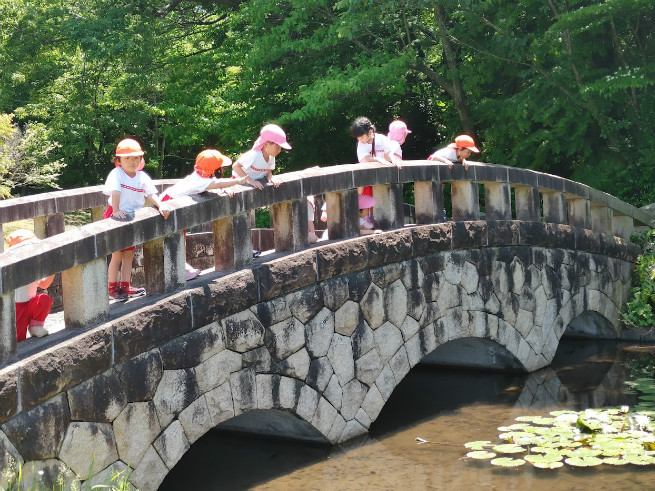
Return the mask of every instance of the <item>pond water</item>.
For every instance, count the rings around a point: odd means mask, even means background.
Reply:
[[[548,416],[549,411],[559,409],[581,409],[637,403],[637,395],[627,394],[625,381],[644,375],[636,370],[647,365],[651,376],[655,358],[648,350],[629,345],[585,340],[563,342],[551,366],[530,375],[415,367],[396,389],[367,436],[343,446],[331,448],[307,443],[276,440],[212,431],[196,442],[161,485],[161,491],[185,489],[204,490],[233,489],[285,490],[289,489],[354,490],[439,489],[568,490],[595,490],[652,489],[655,485],[655,466],[640,467],[631,465],[616,467],[571,468],[567,466],[553,470],[539,470],[528,464],[515,469],[493,467],[489,462],[467,459],[464,443],[476,440],[498,441],[498,427],[514,423],[517,416],[534,415]],[[429,441],[422,444],[416,441],[417,437]]]

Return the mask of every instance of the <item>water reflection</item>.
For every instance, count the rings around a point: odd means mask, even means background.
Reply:
[[[367,437],[336,448],[213,432],[196,442],[159,488],[164,491],[190,488],[198,490],[231,489],[337,489],[341,490],[380,489],[463,489],[470,488],[523,490],[527,488],[555,490],[584,489],[649,489],[655,477],[655,469],[634,467],[581,469],[565,468],[552,471],[537,470],[528,465],[512,470],[494,468],[486,462],[471,462],[464,458],[463,442],[483,439],[496,440],[498,426],[511,424],[518,415],[545,414],[550,410],[567,408],[577,410],[608,405],[634,404],[637,396],[624,394],[624,381],[629,377],[624,368],[625,356],[633,356],[621,344],[587,341],[563,342],[551,366],[527,376],[489,372],[415,368],[396,389]],[[422,437],[431,443],[417,444],[415,437]]]

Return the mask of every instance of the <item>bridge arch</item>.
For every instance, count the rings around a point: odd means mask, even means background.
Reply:
[[[431,352],[456,340],[476,338],[500,345],[515,357],[526,372],[534,371],[550,363],[568,321],[591,309],[611,320],[630,287],[632,249],[620,241],[601,252],[583,247],[573,227],[529,224],[531,232],[540,227],[540,235],[529,234],[521,222],[472,222],[422,226],[333,243],[268,261],[236,272],[210,274],[195,287],[173,294],[146,308],[102,325],[51,349],[50,353],[19,366],[25,387],[39,385],[40,391],[22,392],[22,411],[0,425],[0,444],[21,462],[69,468],[82,477],[92,464],[106,472],[126,466],[133,470],[131,481],[142,489],[154,489],[195,440],[215,426],[246,413],[264,410],[286,412],[305,422],[330,443],[339,443],[365,433],[403,377]],[[45,437],[37,444],[22,437],[25,427],[35,428]],[[68,386],[84,370],[98,374]]]

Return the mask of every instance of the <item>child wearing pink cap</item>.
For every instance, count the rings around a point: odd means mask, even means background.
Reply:
[[[405,141],[408,134],[411,133],[406,124],[406,123],[400,120],[395,120],[390,123],[389,127],[389,131],[387,137],[395,143],[395,148],[393,152],[398,159],[402,160],[402,145]]]
[[[239,177],[246,178],[247,184],[261,190],[265,184],[273,184],[276,188],[281,183],[274,181],[272,172],[275,168],[275,159],[282,149],[290,150],[292,148],[287,141],[285,132],[282,128],[274,124],[267,124],[260,131],[260,135],[254,143],[252,149],[241,155],[233,165],[233,172]]]
[[[44,327],[45,321],[51,310],[53,299],[45,293],[37,293],[37,288],[47,289],[54,279],[54,275],[47,277],[16,289],[15,296],[17,342],[25,340],[28,330],[32,337],[42,337],[50,334]],[[8,247],[16,249],[35,244],[38,240],[34,233],[25,229],[18,229],[11,233],[6,240]]]
[[[223,167],[232,166],[232,160],[217,150],[213,149],[205,149],[198,154],[195,161],[194,172],[188,175],[183,179],[165,190],[162,196],[161,201],[163,202],[183,196],[192,196],[206,191],[212,189],[217,189],[230,197],[234,197],[234,192],[225,188],[241,184],[246,184],[246,178],[235,179],[229,178],[222,178]],[[187,263],[185,264],[186,274],[186,280],[189,281],[195,278],[200,274],[200,270]]]
[[[436,160],[448,164],[450,169],[456,163],[463,164],[465,169],[468,170],[469,166],[468,162],[466,160],[471,156],[472,152],[479,153],[479,149],[475,145],[475,143],[472,137],[464,134],[456,137],[454,142],[441,149],[437,150],[426,159],[429,160]]]

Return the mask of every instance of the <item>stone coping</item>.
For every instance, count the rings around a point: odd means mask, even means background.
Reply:
[[[220,319],[311,285],[352,273],[364,272],[373,268],[414,258],[438,258],[441,252],[466,249],[479,250],[495,247],[524,247],[527,254],[534,247],[563,249],[587,252],[631,262],[639,252],[637,246],[616,237],[567,226],[535,222],[503,221],[495,222],[471,221],[407,227],[383,233],[334,242],[321,242],[308,249],[294,253],[273,253],[263,256],[250,267],[231,272],[217,272],[203,275],[186,287],[162,296],[147,295],[137,302],[112,306],[109,322],[83,329],[65,329],[51,338],[32,339],[19,343],[19,361],[0,369],[0,422],[44,401],[115,365]]]
[[[287,173],[276,176],[281,183],[280,187],[267,186],[261,191],[245,186],[235,186],[236,194],[232,199],[212,191],[191,197],[181,197],[169,203],[173,209],[168,220],[163,220],[156,210],[150,207],[139,210],[124,220],[103,220],[45,239],[30,249],[7,251],[0,255],[0,294],[5,294],[40,278],[66,270],[120,250],[173,234],[182,230],[261,207],[302,199],[308,195],[346,190],[368,185],[434,181],[506,182],[514,186],[528,186],[591,200],[593,206],[607,206],[617,213],[630,216],[639,224],[648,225],[650,218],[649,214],[611,196],[578,183],[558,177],[529,170],[472,162],[468,171],[458,164],[449,169],[446,164],[435,164],[424,161],[406,161],[401,169],[379,164],[349,164]],[[104,204],[98,198],[101,187],[51,193],[49,198],[29,197],[0,201],[0,218],[4,213],[22,217],[18,212],[23,207],[32,209],[31,214],[57,212]]]

